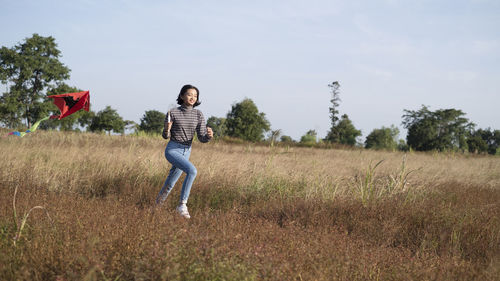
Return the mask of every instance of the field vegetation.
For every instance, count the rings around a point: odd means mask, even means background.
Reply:
[[[114,136],[85,133],[39,131],[23,138],[0,138],[0,276],[7,280],[498,280],[500,273],[500,157],[453,153],[427,153],[374,151],[361,149],[328,149],[215,142],[207,144],[194,143],[191,158],[198,171],[188,204],[192,218],[185,221],[174,210],[179,198],[181,179],[163,208],[155,208],[153,202],[170,168],[163,155],[165,141],[159,137],[143,136]]]

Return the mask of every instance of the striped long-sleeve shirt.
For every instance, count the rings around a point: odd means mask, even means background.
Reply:
[[[195,131],[199,140],[204,143],[208,142],[211,138],[207,134],[207,130],[204,117],[201,111],[192,107],[188,107],[183,105],[169,111],[166,115],[164,125],[163,138],[167,139],[169,138],[174,141],[186,145],[191,146]],[[171,123],[172,121],[173,123],[170,131],[168,131],[168,116],[170,112]]]

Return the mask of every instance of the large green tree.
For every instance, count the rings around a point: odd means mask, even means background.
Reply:
[[[44,99],[47,89],[52,88],[56,88],[58,84],[65,80],[69,79],[69,75],[70,69],[58,60],[61,54],[53,37],[45,37],[34,34],[31,38],[26,38],[23,42],[11,48],[3,47],[0,50],[0,81],[8,86],[8,91],[2,94],[0,110],[0,121],[11,127],[19,126],[22,122],[22,120],[26,120],[26,126],[30,127],[33,122],[47,114],[50,108]]]
[[[266,118],[264,113],[259,112],[257,107],[251,99],[246,98],[242,101],[233,105],[231,111],[227,115],[226,123],[228,136],[239,138],[250,141],[262,141],[264,137],[265,132],[269,131],[270,127],[269,121]]]
[[[402,124],[408,130],[407,139],[407,143],[413,150],[422,151],[436,150],[440,151],[455,150],[467,150],[467,134],[473,129],[474,124],[469,121],[461,110],[453,109],[441,109],[434,111],[429,110],[428,106],[422,106],[421,110],[404,110],[403,120]]]
[[[110,106],[106,106],[106,108],[98,112],[92,117],[90,126],[89,127],[90,131],[94,132],[98,132],[107,131],[110,135],[111,131],[117,133],[124,133],[126,123],[123,119],[117,112],[116,110],[111,108]]]
[[[398,146],[398,141],[399,129],[394,126],[389,127],[391,128],[383,127],[379,129],[375,129],[366,137],[365,144],[365,148],[370,149],[390,149],[395,150]]]
[[[149,110],[145,112],[143,116],[140,120],[139,129],[146,132],[151,133],[156,133],[161,134],[162,131],[164,126],[165,116],[166,114],[156,110]]]

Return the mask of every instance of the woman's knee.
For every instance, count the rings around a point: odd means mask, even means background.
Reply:
[[[196,176],[197,172],[197,170],[195,166],[191,165],[188,169],[187,174],[191,175],[192,176]]]

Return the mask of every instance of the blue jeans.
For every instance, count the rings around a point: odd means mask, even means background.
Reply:
[[[171,140],[167,145],[165,151],[165,158],[173,165],[166,180],[156,199],[156,203],[159,204],[163,203],[179,178],[184,171],[186,173],[186,177],[183,183],[181,192],[180,201],[182,203],[187,203],[191,188],[197,173],[197,169],[195,167],[189,160],[191,150],[191,146],[184,145]]]

